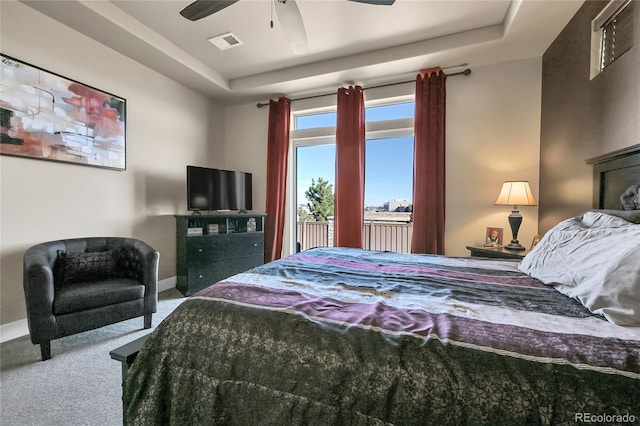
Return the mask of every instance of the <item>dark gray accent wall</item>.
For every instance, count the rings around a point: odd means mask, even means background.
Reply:
[[[562,220],[579,214],[592,207],[592,167],[584,163],[586,159],[640,143],[640,1],[634,0],[634,47],[590,81],[591,22],[609,2],[587,0],[543,55],[540,158],[539,215],[539,232],[543,233]]]

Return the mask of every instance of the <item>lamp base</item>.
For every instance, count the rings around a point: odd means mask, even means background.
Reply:
[[[525,247],[520,244],[518,240],[518,233],[520,226],[522,222],[522,217],[517,209],[517,206],[514,206],[512,212],[509,216],[508,219],[512,232],[512,239],[510,243],[504,248],[512,250],[525,250]]]
[[[518,241],[514,242],[512,241],[511,243],[503,247],[506,249],[513,250],[525,250],[526,248],[517,242]]]

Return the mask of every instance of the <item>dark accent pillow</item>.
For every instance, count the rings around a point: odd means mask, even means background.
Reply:
[[[55,267],[56,279],[66,284],[91,281],[97,281],[114,277],[116,269],[115,257],[113,251],[75,253],[59,250]]]
[[[85,249],[85,253],[89,253],[100,252],[109,251],[103,246],[98,246],[94,247],[86,247]]]
[[[114,250],[115,265],[116,271],[116,275],[121,278],[130,278],[142,282],[143,276],[142,262],[140,258],[140,252],[133,247],[129,246],[123,246]]]

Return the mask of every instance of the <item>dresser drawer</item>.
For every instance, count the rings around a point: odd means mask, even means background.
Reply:
[[[251,257],[264,252],[264,234],[260,233],[245,233],[243,234],[239,234],[227,235],[228,239],[225,245],[227,252],[226,259]]]
[[[261,233],[253,234],[237,234],[214,236],[209,236],[189,237],[187,244],[187,254],[190,265],[192,261],[196,263],[241,258],[254,256],[263,253],[264,247],[264,235]]]
[[[219,281],[216,277],[215,271],[210,269],[198,268],[194,268],[189,270],[187,277],[188,284],[188,288],[185,289],[185,295],[190,295]]]
[[[234,259],[223,261],[213,262],[203,267],[195,266],[189,268],[188,277],[190,294],[226,278],[239,273],[244,272],[252,268],[263,264],[263,255]]]

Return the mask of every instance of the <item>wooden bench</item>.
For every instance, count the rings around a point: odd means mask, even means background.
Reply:
[[[109,352],[111,358],[117,361],[121,362],[122,380],[123,419],[123,424],[127,424],[124,417],[124,407],[126,406],[124,396],[124,388],[129,367],[130,367],[136,358],[139,352],[144,345],[150,334],[144,336],[130,342]]]

